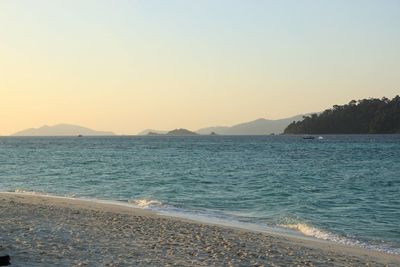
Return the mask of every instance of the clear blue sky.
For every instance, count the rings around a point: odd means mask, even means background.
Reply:
[[[80,124],[99,129],[111,130],[121,133],[135,133],[145,128],[170,129],[180,127],[195,129],[212,125],[228,125],[261,117],[273,119],[320,110],[355,99],[370,97],[392,97],[400,92],[400,0],[371,1],[367,0],[241,1],[229,0],[167,1],[163,0],[123,1],[106,1],[2,0],[0,6],[0,113],[9,115],[1,118],[2,134],[8,134],[23,128],[63,122]]]

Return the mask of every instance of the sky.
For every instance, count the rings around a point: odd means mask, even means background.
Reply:
[[[135,134],[147,128],[165,130],[184,127],[193,130],[208,126],[229,125],[260,118],[277,119],[310,112],[318,112],[337,104],[344,104],[353,99],[385,96],[391,98],[400,93],[400,0],[284,0],[280,1],[256,0],[128,0],[0,0],[0,135],[7,135],[26,128],[63,123],[77,124],[100,130],[109,130],[119,134]]]

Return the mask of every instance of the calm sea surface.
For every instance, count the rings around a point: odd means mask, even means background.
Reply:
[[[202,220],[238,225],[242,227],[293,233],[400,254],[400,135],[346,135],[342,136],[326,136],[321,140],[305,140],[300,136],[249,136],[233,137],[223,136],[179,137],[114,137],[26,138],[0,137],[0,191],[36,192],[37,193],[112,201],[174,215]]]

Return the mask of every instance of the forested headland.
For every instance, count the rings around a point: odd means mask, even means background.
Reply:
[[[383,134],[400,133],[400,98],[398,95],[392,99],[384,97],[382,99],[374,98],[358,100],[353,100],[344,105],[334,105],[332,109],[328,109],[321,113],[303,117],[303,121],[293,121],[284,131],[285,134]]]

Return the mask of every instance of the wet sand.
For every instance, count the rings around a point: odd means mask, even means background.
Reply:
[[[148,211],[110,204],[82,200],[13,193],[0,193],[0,256],[8,253],[11,257],[12,266],[167,266],[171,265],[182,266],[400,266],[400,256],[389,254],[317,240],[311,240],[269,233],[260,233],[223,226],[202,223],[159,215]]]

